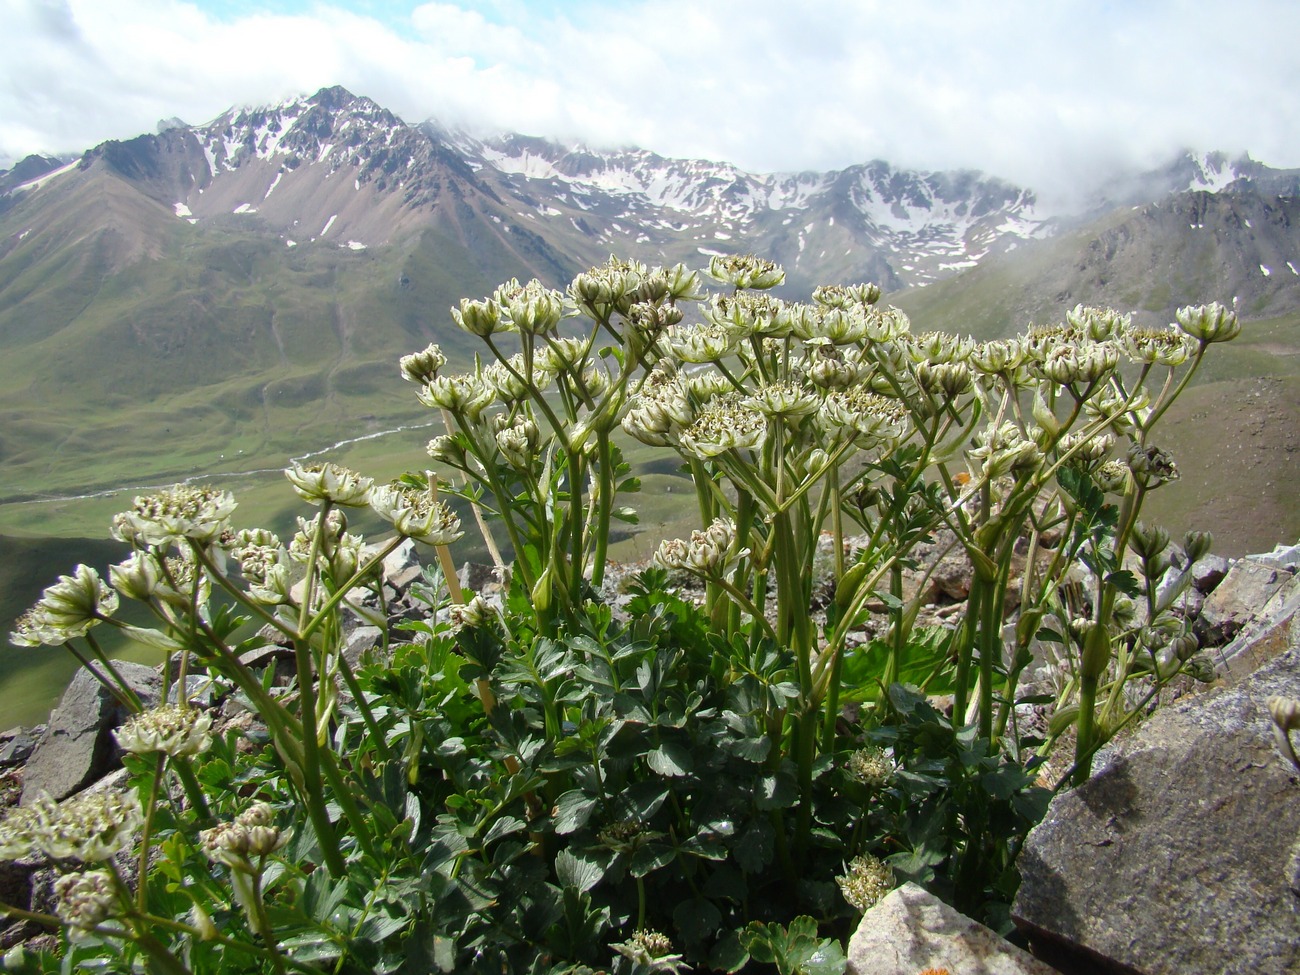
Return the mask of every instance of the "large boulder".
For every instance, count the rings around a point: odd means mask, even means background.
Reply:
[[[1031,833],[1018,861],[1023,879],[1012,912],[1034,940],[1088,959],[1080,970],[1155,975],[1251,975],[1300,971],[1300,775],[1276,750],[1267,700],[1272,694],[1300,698],[1300,646],[1293,636],[1287,649],[1260,670],[1231,687],[1168,706],[1152,717],[1131,739],[1116,748],[1083,786],[1055,797],[1044,821]]]
[[[867,911],[848,945],[848,975],[916,975],[925,971],[944,971],[985,975],[1056,975],[1056,971],[1000,937],[991,930],[953,909],[915,884],[907,883],[892,892]]]
[[[22,804],[28,805],[45,793],[59,801],[79,791],[114,769],[119,764],[120,752],[111,733],[129,716],[129,712],[87,668],[76,674],[50,717],[47,730],[34,749],[24,771]],[[161,676],[155,668],[119,660],[113,666],[147,708],[159,704],[162,687]]]

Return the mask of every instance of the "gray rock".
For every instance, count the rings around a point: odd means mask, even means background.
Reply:
[[[1300,569],[1300,543],[1292,545],[1277,545],[1272,552],[1251,557],[1259,561],[1294,572]]]
[[[65,798],[105,775],[118,765],[120,752],[110,732],[125,720],[130,712],[84,667],[73,679],[50,718],[48,729],[37,745],[25,769],[22,804],[27,805],[46,792],[56,800]],[[146,707],[156,706],[161,696],[161,677],[155,669],[140,664],[118,661],[113,665]]]
[[[1260,609],[1293,577],[1291,573],[1262,563],[1250,557],[1236,562],[1223,580],[1205,600],[1196,624],[1196,632],[1203,646],[1218,646],[1227,642],[1259,613]]]
[[[420,563],[416,553],[416,546],[413,539],[407,538],[383,559],[383,571],[385,578],[391,580],[395,576],[413,568],[420,569]]]
[[[496,567],[490,564],[474,563],[466,562],[458,574],[459,581],[462,588],[477,594],[485,594],[494,590],[499,583],[499,579]]]
[[[1293,888],[1293,853],[1300,838],[1300,780],[1274,747],[1267,697],[1277,694],[1300,698],[1300,650],[1294,642],[1284,654],[1234,687],[1170,705],[1153,716],[1132,738],[1115,748],[1085,785],[1055,798],[1044,821],[1030,835],[1018,861],[1023,880],[1012,913],[1038,943],[1040,938],[1088,957],[1109,959],[1114,965],[1080,970],[1140,972],[1144,975],[1249,975],[1300,971],[1300,900]]]
[[[9,767],[22,764],[29,759],[37,744],[37,738],[34,734],[21,730],[0,745],[0,767]]]
[[[1208,555],[1197,561],[1193,568],[1192,576],[1194,589],[1203,594],[1209,594],[1220,584],[1227,575],[1231,567],[1229,561],[1225,557],[1214,555]]]
[[[1217,672],[1230,681],[1238,680],[1251,674],[1289,648],[1300,644],[1300,578],[1292,577],[1265,602],[1258,607],[1254,617],[1242,627],[1228,644],[1212,654]]]
[[[352,630],[346,640],[342,652],[344,658],[352,668],[356,668],[363,654],[382,642],[383,633],[377,626],[361,625]]]
[[[850,940],[847,951],[849,975],[916,975],[926,969],[946,969],[955,975],[968,972],[983,975],[1055,975],[1055,970],[1001,938],[988,928],[963,915],[914,884],[908,883],[892,892],[867,912]]]

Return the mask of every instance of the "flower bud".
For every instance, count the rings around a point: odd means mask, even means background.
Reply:
[[[1135,442],[1130,448],[1127,459],[1129,467],[1135,480],[1145,488],[1152,489],[1179,478],[1179,471],[1171,456],[1165,450],[1152,446],[1144,446]]]
[[[439,346],[435,344],[429,344],[423,351],[401,357],[399,364],[402,376],[405,380],[424,385],[436,377],[439,369],[446,364],[447,359],[441,352]]]
[[[1205,556],[1210,551],[1213,541],[1213,535],[1207,531],[1188,531],[1184,536],[1183,545],[1189,564],[1193,564]]]
[[[508,330],[509,326],[502,321],[502,307],[498,302],[488,299],[477,301],[462,298],[459,308],[452,307],[451,314],[457,326],[470,333],[485,338],[497,332]]]
[[[1147,526],[1142,522],[1138,522],[1133,531],[1129,541],[1130,548],[1143,560],[1149,562],[1161,553],[1168,547],[1170,539],[1168,531],[1159,525]]]

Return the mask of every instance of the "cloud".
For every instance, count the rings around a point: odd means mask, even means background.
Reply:
[[[635,144],[666,154],[722,158],[752,170],[832,169],[875,158],[922,169],[977,168],[1054,193],[1117,165],[1155,165],[1183,147],[1248,150],[1272,165],[1300,166],[1300,102],[1289,96],[1300,82],[1300,62],[1289,48],[1300,27],[1300,6],[1286,0],[1149,0],[1143,4],[1013,0],[992,4],[967,0],[830,0],[797,6],[785,0],[590,0],[552,5],[503,0],[357,5],[319,2],[294,13],[213,14],[180,0],[0,0],[7,50],[0,64],[0,153],[74,152],[107,138],[130,138],[170,115],[201,123],[233,104],[261,104],[335,83],[369,96],[411,121],[425,118],[612,145]]]

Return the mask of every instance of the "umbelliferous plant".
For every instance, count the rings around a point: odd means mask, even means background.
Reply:
[[[913,329],[872,285],[819,287],[807,304],[774,296],[784,272],[769,261],[741,255],[711,261],[712,295],[697,272],[612,259],[559,291],[514,281],[452,310],[453,320],[485,343],[471,371],[452,375],[436,345],[401,359],[401,373],[448,426],[427,448],[436,470],[383,485],[331,463],[289,469],[290,484],[315,511],[288,543],[263,530],[233,528],[234,499],[217,489],[180,486],[139,500],[113,524],[134,553],[103,578],[80,565],[18,622],[15,643],[71,647],[136,716],[118,732],[132,779],[126,795],[106,799],[123,825],[110,829],[100,806],[37,803],[0,823],[0,857],[42,854],[60,866],[57,915],[5,908],[68,932],[67,961],[166,971],[680,971],[685,965],[829,972],[844,964],[833,943],[899,879],[912,879],[1000,927],[1016,884],[1015,855],[1046,797],[1021,762],[1075,728],[1075,780],[1086,778],[1092,753],[1177,674],[1202,672],[1194,639],[1172,607],[1209,539],[1189,534],[1180,551],[1139,516],[1146,495],[1177,476],[1153,432],[1212,344],[1236,334],[1236,318],[1217,306],[1183,310],[1171,329],[1143,330],[1113,312],[1076,307],[1061,325],[990,343]],[[699,530],[662,543],[619,617],[602,600],[611,530],[640,484],[622,455],[629,438],[677,457],[692,480]],[[430,546],[426,615],[384,653],[354,668],[341,651],[346,614],[382,623],[379,565],[408,536]],[[973,564],[970,598],[949,628],[922,627],[902,576],[940,533]],[[167,705],[145,710],[94,639],[102,624],[166,652]],[[466,500],[504,576],[499,600],[459,591],[448,548],[462,533],[445,495]],[[1052,657],[1057,691],[1045,740],[1018,733],[1016,687],[1035,654]],[[243,701],[259,721],[251,736],[219,731],[189,695],[198,674]],[[294,680],[286,694],[246,662],[271,634],[292,650]],[[396,537],[372,547],[350,531],[346,511],[363,506],[392,526]],[[832,578],[824,622],[810,614],[826,537]],[[121,597],[145,603],[157,625],[132,628],[116,617]],[[685,573],[704,586],[698,605],[670,584]],[[884,616],[883,636],[857,639],[874,612]],[[951,693],[951,715],[928,702],[924,690]]]

